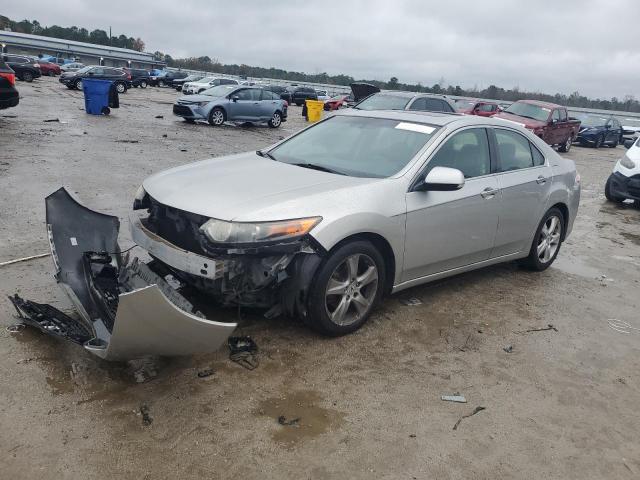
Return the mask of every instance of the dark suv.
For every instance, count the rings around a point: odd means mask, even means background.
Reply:
[[[263,86],[264,90],[270,91],[279,95],[281,99],[287,101],[290,105],[292,102],[292,95],[290,91],[286,87],[277,85],[269,85],[264,87]]]
[[[125,93],[131,81],[131,75],[122,69],[118,68],[98,66],[88,66],[73,72],[65,72],[59,77],[59,82],[64,84],[70,89],[75,89],[82,90],[82,79],[91,79],[110,80],[114,82],[118,93]]]
[[[19,102],[19,96],[18,92],[15,88],[15,73],[0,57],[0,109],[4,109],[17,106]]]
[[[147,70],[141,69],[123,68],[123,70],[129,74],[131,78],[129,84],[128,83],[129,88],[134,87],[146,88],[150,82],[150,74]]]
[[[24,55],[4,54],[3,57],[4,62],[14,71],[17,78],[27,82],[31,82],[42,75],[38,64],[34,59]]]
[[[169,71],[163,76],[156,77],[155,82],[152,77],[152,85],[160,87],[168,86],[172,86],[173,80],[177,79],[181,79],[186,77],[189,75],[185,72],[181,71]]]
[[[287,90],[291,95],[291,102],[296,104],[298,106],[302,106],[306,100],[317,100],[317,92],[313,88],[309,87],[288,87]]]

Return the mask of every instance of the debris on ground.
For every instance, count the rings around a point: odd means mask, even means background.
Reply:
[[[181,152],[187,152],[187,149],[180,149]]]
[[[18,324],[13,324],[6,327],[6,331],[9,333],[17,333],[21,331],[25,328],[25,324],[23,323],[16,323]]]
[[[122,139],[120,140],[116,140],[116,143],[126,143],[135,144],[139,143],[139,140],[132,140],[126,139]]]
[[[163,138],[167,138],[169,136],[167,134],[163,134],[162,136]]]
[[[59,118],[56,118],[52,119],[46,119],[42,121],[46,123],[55,122],[60,122]]]
[[[632,326],[630,323],[622,320],[614,319],[608,319],[608,326],[612,329],[620,333],[630,334],[632,330],[636,331],[640,331],[640,328]]]
[[[398,300],[404,305],[409,306],[417,306],[422,304],[422,301],[417,298],[414,297],[406,299],[402,299]]]
[[[156,115],[155,118],[158,119],[162,119],[165,117],[162,115]]]
[[[503,350],[504,351],[507,353],[512,353],[513,351],[513,347],[512,345],[508,345],[504,347]]]
[[[211,368],[205,368],[207,369],[200,370],[197,374],[198,377],[201,378],[205,378],[210,376],[214,374],[214,370]]]
[[[545,327],[541,328],[537,328],[525,330],[524,334],[525,333],[538,332],[544,331],[548,331],[552,330],[556,332],[558,332],[558,330],[554,325],[550,324],[549,324]]]
[[[463,352],[465,352],[469,341],[471,337],[471,334],[469,334],[466,339],[462,347],[459,347],[459,350]]]
[[[452,430],[456,430],[463,419],[468,418],[486,409],[485,407],[479,406],[473,410],[470,414],[464,415],[456,422]]]
[[[256,343],[248,336],[241,337],[229,337],[228,342],[230,353],[229,359],[249,370],[257,369],[258,363],[257,354],[258,348]]]
[[[416,438],[416,434],[410,434],[409,437],[412,438]]]
[[[128,360],[128,367],[136,383],[141,384],[151,380],[158,376],[158,369],[156,363],[156,359],[152,357],[145,357],[140,359]]]
[[[20,258],[3,262],[0,263],[0,267],[1,267],[13,264],[27,261],[40,258],[46,257],[51,255],[51,253],[42,253],[44,254],[39,254]]]
[[[442,395],[441,398],[442,401],[446,401],[460,403],[467,403],[467,402],[466,398],[458,393],[456,393],[452,395]]]
[[[142,421],[143,425],[148,426],[152,424],[153,420],[153,419],[150,415],[150,410],[147,404],[142,404],[139,409],[140,413],[142,416]]]
[[[288,420],[287,419],[284,415],[282,415],[278,417],[278,422],[280,425],[287,426],[294,426],[299,427],[299,424],[300,418],[298,417]]]

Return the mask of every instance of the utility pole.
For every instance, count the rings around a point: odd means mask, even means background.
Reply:
[[[110,46],[112,46],[112,38],[111,25],[109,28],[109,34]]]

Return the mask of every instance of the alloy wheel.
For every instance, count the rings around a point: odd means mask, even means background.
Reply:
[[[82,80],[77,80],[75,84],[76,89],[79,90],[83,90],[83,87]]]
[[[542,229],[541,229],[536,251],[539,260],[542,264],[546,264],[553,259],[559,247],[561,235],[562,227],[560,218],[552,214],[546,221]]]
[[[367,314],[374,302],[378,288],[378,270],[376,264],[367,254],[353,254],[344,259],[335,269],[329,279],[325,292],[325,306],[327,314],[335,325],[346,326],[354,323]]]
[[[212,113],[212,120],[214,125],[222,125],[224,122],[224,115],[222,111],[221,110],[217,110]]]
[[[126,88],[125,88],[124,84],[120,83],[119,82],[116,86],[116,89],[118,93],[124,93]]]
[[[281,117],[279,113],[275,112],[272,117],[271,119],[271,123],[273,127],[277,127],[280,125],[281,121]]]

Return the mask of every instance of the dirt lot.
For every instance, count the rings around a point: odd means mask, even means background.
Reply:
[[[239,333],[253,335],[260,348],[260,366],[251,372],[228,360],[225,349],[211,355],[117,365],[104,363],[73,345],[62,343],[28,329],[12,335],[3,328],[15,322],[9,301],[0,301],[0,405],[0,467],[3,478],[150,478],[310,478],[468,479],[523,478],[638,478],[640,474],[640,374],[640,210],[608,203],[603,196],[604,181],[624,148],[595,150],[575,147],[568,155],[576,161],[583,180],[583,197],[575,228],[554,266],[542,274],[528,273],[509,263],[410,290],[388,299],[370,322],[356,334],[337,339],[322,338],[290,320],[267,320],[243,312]],[[261,148],[304,126],[299,108],[292,107],[289,120],[282,128],[188,125],[170,114],[175,91],[164,89],[133,90],[121,97],[122,107],[107,118],[84,114],[82,95],[46,78],[30,84],[19,83],[21,106],[0,112],[0,261],[47,252],[43,198],[64,184],[90,208],[127,218],[134,192],[146,175],[195,160]],[[2,297],[18,292],[28,299],[52,303],[65,311],[71,306],[55,283],[50,257],[0,268]],[[469,404],[441,402],[440,394],[464,393]],[[457,420],[479,406],[487,408],[452,429]],[[300,418],[298,426],[281,426],[277,418]],[[523,334],[523,330],[554,324],[558,329]],[[152,423],[145,425],[139,408],[146,404]],[[629,328],[611,328],[612,319],[631,323]],[[408,307],[401,300],[416,297],[422,304]],[[197,372],[211,367],[215,374],[201,379]],[[120,245],[132,245],[123,226]],[[219,315],[231,319],[238,314],[227,310]]]

